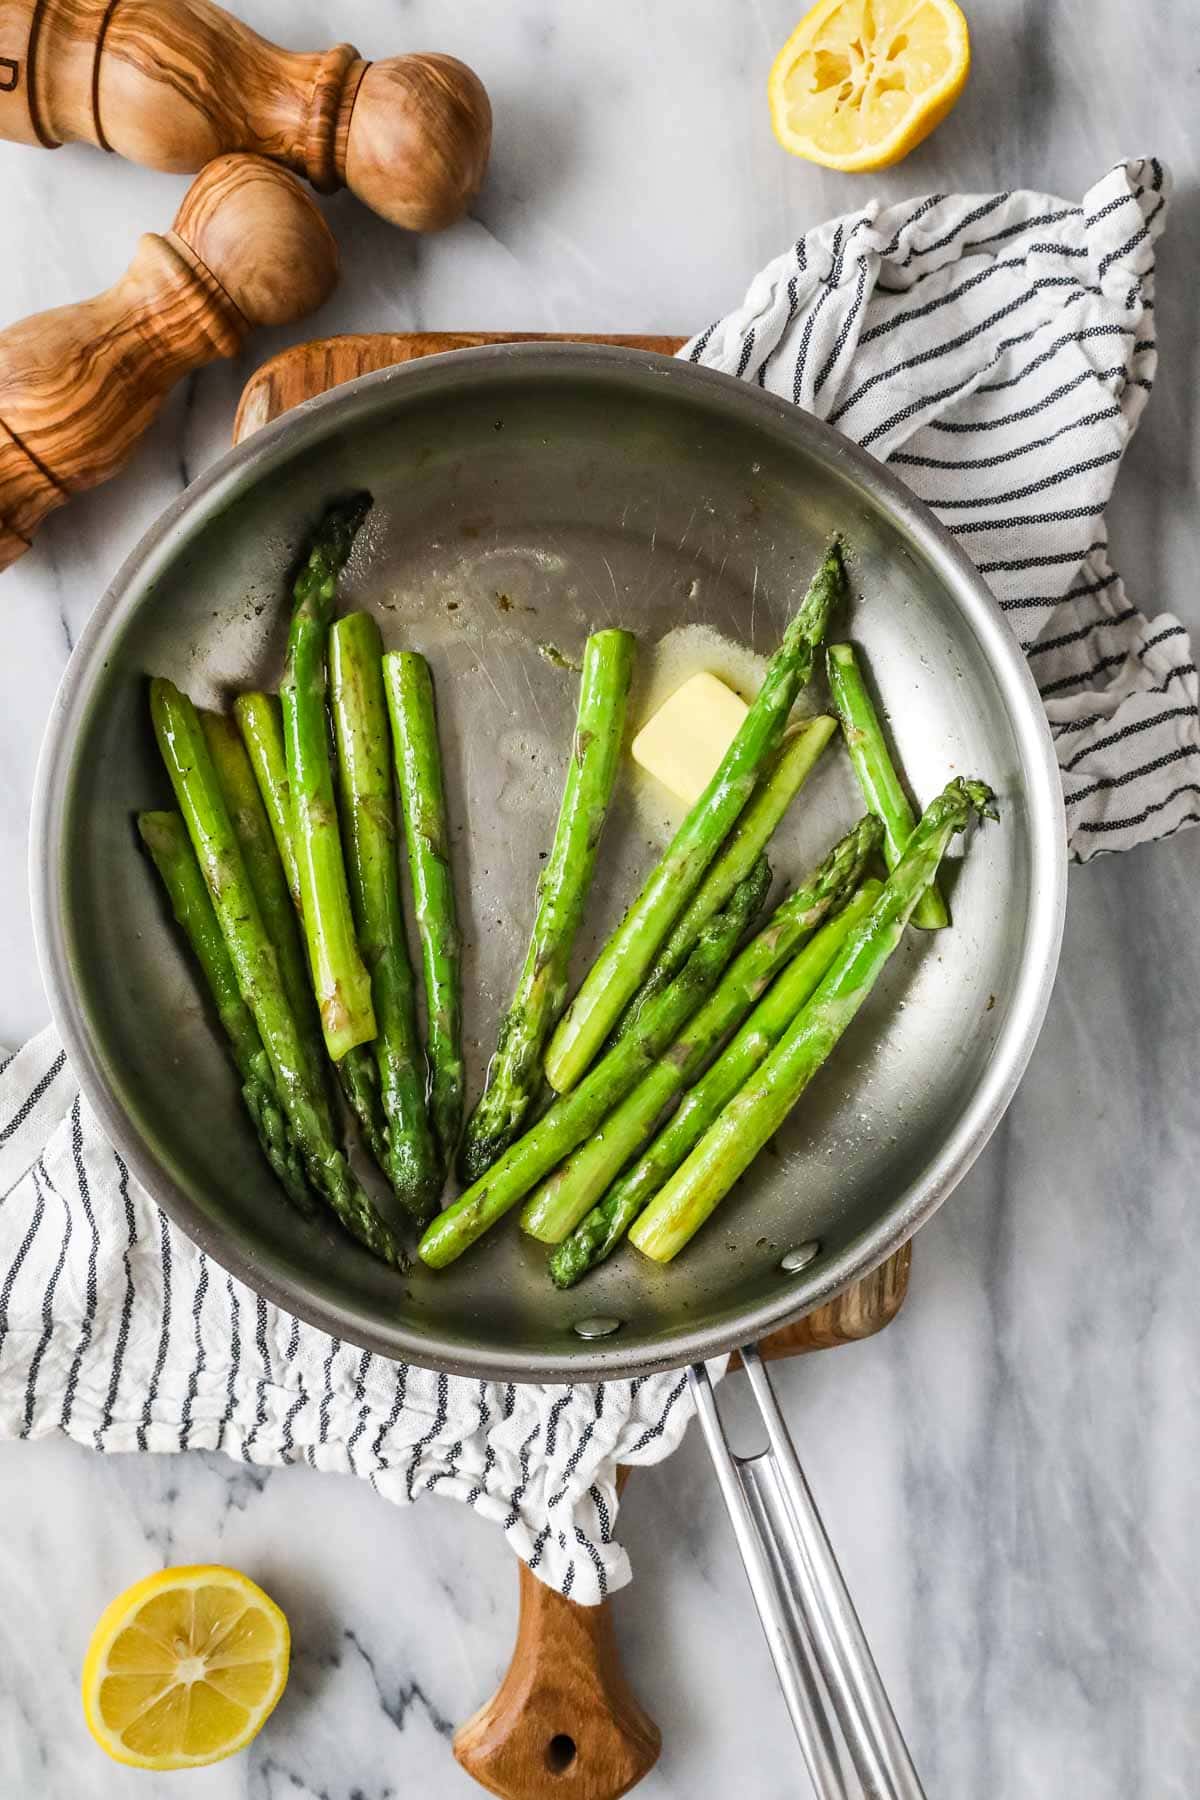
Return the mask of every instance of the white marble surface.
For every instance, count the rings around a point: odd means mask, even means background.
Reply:
[[[898,1323],[877,1341],[786,1367],[779,1378],[797,1437],[933,1800],[1173,1800],[1196,1795],[1200,1741],[1200,1566],[1194,1496],[1200,1465],[1196,1047],[1200,1013],[1196,910],[1200,833],[1074,874],[1062,974],[1032,1071],[990,1151],[918,1242],[912,1294]],[[208,1457],[100,1459],[63,1444],[0,1447],[0,1795],[43,1800],[189,1794],[209,1800],[353,1800],[478,1792],[450,1759],[449,1734],[493,1687],[512,1640],[516,1579],[498,1535],[444,1501],[397,1514],[355,1483],[296,1470],[264,1475]],[[341,197],[327,207],[345,254],[344,284],[320,316],[291,334],[391,327],[691,330],[727,308],[754,269],[810,223],[858,203],[865,185],[789,160],[773,146],[763,102],[764,75],[798,0],[611,0],[604,6],[343,1],[335,20],[312,0],[241,0],[252,23],[294,48],[350,36],[371,53],[432,46],[464,55],[489,83],[498,117],[493,172],[472,219],[438,241],[407,240]],[[1116,0],[968,0],[977,64],[962,105],[924,148],[876,182],[884,194],[1028,184],[1076,196],[1119,154],[1156,151],[1178,183],[1159,284],[1161,380],[1119,485],[1110,523],[1134,597],[1200,627],[1197,456],[1200,69],[1193,0],[1163,0],[1141,17]],[[642,1789],[648,1800],[781,1800],[805,1787],[701,1447],[691,1436],[679,1456],[633,1483],[621,1523],[639,1579],[616,1603],[632,1682],[665,1731],[662,1763]],[[297,1647],[294,1680],[272,1726],[250,1753],[223,1768],[159,1782],[107,1766],[86,1740],[75,1694],[89,1625],[113,1591],[161,1561],[230,1560],[263,1579],[291,1614]],[[3,585],[5,652],[0,668],[1,1038],[13,1042],[44,1019],[24,891],[29,792],[41,726],[72,639],[122,556],[171,495],[226,444],[239,384],[281,336],[187,384],[120,479],[57,519]],[[8,253],[0,262],[0,321],[87,294],[116,276],[139,229],[167,224],[185,185],[72,148],[53,155],[0,145]]]

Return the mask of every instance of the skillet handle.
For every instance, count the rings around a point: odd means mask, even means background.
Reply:
[[[748,1346],[740,1354],[769,1445],[751,1458],[733,1455],[727,1443],[706,1368],[698,1363],[689,1372],[691,1391],[799,1744],[818,1800],[843,1800],[860,1791],[869,1800],[926,1800],[922,1788],[801,1467],[757,1346]],[[847,1761],[859,1785],[848,1784]],[[844,1742],[839,1746],[833,1726],[836,1721]]]
[[[457,1760],[478,1783],[506,1800],[616,1800],[636,1785],[656,1763],[662,1742],[659,1729],[640,1706],[622,1671],[608,1602],[585,1608],[544,1585],[521,1563],[518,1634],[513,1659],[497,1693],[455,1736],[453,1748]]]

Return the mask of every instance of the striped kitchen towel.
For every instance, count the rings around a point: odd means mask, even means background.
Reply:
[[[1109,560],[1104,514],[1122,456],[1152,389],[1156,362],[1154,295],[1155,245],[1166,215],[1166,179],[1157,159],[1117,164],[1077,205],[1035,192],[925,197],[886,209],[876,203],[811,231],[754,279],[741,306],[700,334],[681,354],[758,384],[826,420],[893,468],[958,538],[990,585],[1029,659],[1047,708],[1062,772],[1071,853],[1081,862],[1200,822],[1200,723],[1196,667],[1185,628],[1170,612],[1148,619],[1132,602]]]
[[[742,307],[698,336],[682,354],[759,383],[828,419],[894,467],[955,531],[991,584],[1035,668],[1058,744],[1073,852],[1079,859],[1170,832],[1200,816],[1196,671],[1182,626],[1168,613],[1148,622],[1131,603],[1107,559],[1103,514],[1121,456],[1149,393],[1154,372],[1153,247],[1164,220],[1163,173],[1154,159],[1117,166],[1078,206],[1033,193],[929,198],[886,210],[873,206],[811,232],[755,280]],[[496,1522],[532,1569],[567,1594],[594,1603],[630,1576],[614,1534],[616,1464],[658,1461],[677,1445],[689,1413],[684,1377],[671,1375],[578,1388],[468,1382],[389,1362],[304,1324],[232,1279],[165,1219],[100,1133],[51,1029],[0,1068],[0,1435],[26,1438],[61,1432],[99,1450],[215,1449],[252,1463],[297,1463],[357,1474],[398,1503],[431,1491],[456,1497]]]
[[[0,1437],[27,1439],[60,1433],[101,1452],[217,1450],[250,1464],[300,1464],[366,1478],[384,1498],[404,1505],[429,1492],[461,1500],[501,1527],[513,1549],[545,1580],[580,1601],[594,1604],[630,1578],[627,1557],[614,1538],[617,1465],[658,1462],[676,1446],[687,1422],[686,1376],[678,1373],[583,1386],[511,1384],[456,1378],[390,1362],[306,1324],[233,1279],[166,1219],[111,1147],[78,1089],[52,1026],[0,1066]]]

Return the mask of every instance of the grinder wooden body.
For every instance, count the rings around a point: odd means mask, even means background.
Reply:
[[[254,324],[283,324],[303,316],[327,298],[337,280],[337,248],[315,204],[289,173],[256,156],[226,156],[210,164],[192,185],[169,232],[142,237],[127,271],[102,295],[26,319],[0,332],[0,570],[22,554],[45,517],[77,491],[97,486],[121,467],[177,379],[219,357],[235,355]]]
[[[266,155],[305,176],[323,193],[345,185],[389,221],[418,230],[438,229],[460,216],[482,181],[490,145],[491,117],[487,94],[474,73],[452,57],[424,53],[369,63],[349,43],[315,54],[285,53],[208,0],[0,0],[0,138],[51,148],[69,141],[87,141],[146,166],[174,172],[194,172],[222,153],[241,151]]]

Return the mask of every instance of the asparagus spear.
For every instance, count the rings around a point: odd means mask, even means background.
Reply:
[[[382,642],[377,624],[367,613],[352,613],[333,625],[329,642],[331,698],[337,748],[341,806],[352,900],[361,949],[369,971],[378,1032],[374,1048],[386,1127],[385,1166],[394,1192],[414,1219],[423,1224],[435,1212],[442,1179],[425,1105],[426,1067],[418,1030],[414,980],[406,942],[396,852],[396,826],[387,713],[382,671]]]
[[[766,672],[760,691],[712,780],[686,817],[624,918],[597,957],[551,1039],[545,1062],[546,1077],[559,1093],[570,1090],[588,1068],[644,978],[661,943],[696,890],[727,835],[748,802],[764,762],[780,740],[797,693],[808,681],[831,608],[844,590],[844,573],[838,540],[833,541]]]
[[[432,678],[426,659],[414,652],[390,652],[382,659],[416,918],[420,940],[427,1009],[427,1051],[430,1068],[430,1110],[445,1167],[451,1163],[461,1130],[464,1081],[462,1042],[461,947],[449,850],[449,835]]]
[[[746,1081],[825,974],[843,943],[867,914],[881,890],[881,883],[869,878],[845,906],[799,951],[702,1079],[684,1095],[676,1112],[640,1158],[618,1178],[571,1234],[558,1245],[549,1261],[550,1278],[561,1288],[568,1288],[613,1253],[633,1222]]]
[[[599,1132],[583,1143],[547,1178],[527,1202],[520,1218],[523,1230],[544,1242],[557,1245],[571,1232],[650,1135],[667,1105],[699,1076],[732,1030],[739,1026],[781,968],[792,959],[803,940],[853,892],[881,835],[879,823],[869,814],[839,842],[805,884],[790,895],[726,971],[717,988],[645,1077],[605,1120]]]
[[[277,695],[251,691],[235,698],[233,709],[254,773],[295,909],[303,917],[299,870],[294,843],[291,799],[288,780],[281,704]]]
[[[863,1004],[899,941],[919,898],[934,877],[951,838],[967,824],[973,812],[995,817],[992,791],[981,781],[957,778],[930,804],[911,836],[904,853],[867,916],[843,946],[822,982],[751,1078],[723,1110],[684,1163],[675,1171],[631,1228],[631,1242],[654,1261],[668,1262],[692,1237],[783,1122]]]
[[[851,644],[837,644],[827,649],[827,672],[831,695],[866,806],[879,817],[884,827],[884,856],[889,871],[897,865],[914,827],[914,813],[890,755],[882,726]],[[934,931],[949,925],[948,909],[935,879],[922,896],[912,916],[913,925]]]
[[[370,495],[361,495],[328,508],[314,534],[293,590],[293,610],[282,696],[287,771],[309,961],[327,1050],[336,1064],[355,1046],[376,1036],[369,977],[362,960],[355,935],[336,809],[326,705],[326,638],[336,594],[338,576],[347,559],[356,534],[371,505]]]
[[[335,1066],[338,1082],[347,1104],[358,1123],[363,1140],[372,1158],[380,1169],[387,1173],[389,1169],[389,1155],[385,1116],[383,1108],[378,1067],[375,1054],[377,1039],[351,1047]]]
[[[199,715],[208,749],[267,933],[274,947],[284,993],[304,1040],[310,1070],[317,1085],[324,1080],[325,1060],[322,1037],[296,914],[292,905],[283,865],[276,849],[269,821],[244,744],[234,720],[222,714],[202,710]]]
[[[512,1002],[503,1020],[485,1092],[469,1120],[459,1158],[460,1175],[467,1183],[479,1178],[515,1137],[541,1081],[541,1059],[547,1036],[559,1018],[566,999],[570,955],[592,880],[597,849],[619,763],[634,650],[634,637],[622,630],[603,630],[588,637],[584,652],[575,730],[553,844],[537,889],[534,922],[526,958]]]
[[[283,991],[276,954],[264,924],[194,706],[172,683],[159,677],[151,682],[151,709],[156,736],[235,971],[238,988],[257,1025],[272,1068],[276,1089],[312,1183],[351,1233],[381,1258],[403,1268],[403,1249],[355,1177],[336,1142],[326,1096],[310,1075],[301,1032]]]
[[[279,1103],[272,1071],[254,1019],[241,997],[231,961],[182,818],[176,812],[144,812],[138,815],[138,830],[162,880],[176,920],[184,934],[207,983],[241,1080],[242,1099],[254,1124],[264,1154],[292,1203],[304,1216],[312,1218],[316,1210],[298,1149]]]
[[[570,1094],[558,1098],[546,1113],[498,1159],[491,1169],[428,1227],[418,1246],[418,1255],[431,1267],[440,1269],[456,1259],[595,1129],[653,1063],[716,984],[770,885],[770,870],[762,859],[734,892],[725,910],[707,924],[682,972],[646,1010],[635,1031],[615,1044]]]
[[[303,921],[303,909],[280,703],[275,696],[254,692],[235,699],[234,710],[293,904]],[[335,1067],[340,1087],[372,1157],[382,1169],[388,1168],[388,1148],[374,1045],[365,1042],[347,1050]],[[318,977],[305,974],[304,983],[307,998],[297,1017],[305,1019],[314,1009],[312,990]],[[320,1067],[324,1069],[324,1047],[318,1019],[316,1036]],[[272,929],[272,937],[279,948],[279,937]]]
[[[723,906],[730,892],[763,850],[837,728],[834,719],[820,715],[803,723],[787,734],[772,764],[765,772],[721,852],[669,935],[650,971],[632,999],[618,1030],[629,1030],[640,1009],[680,968],[705,921]]]

